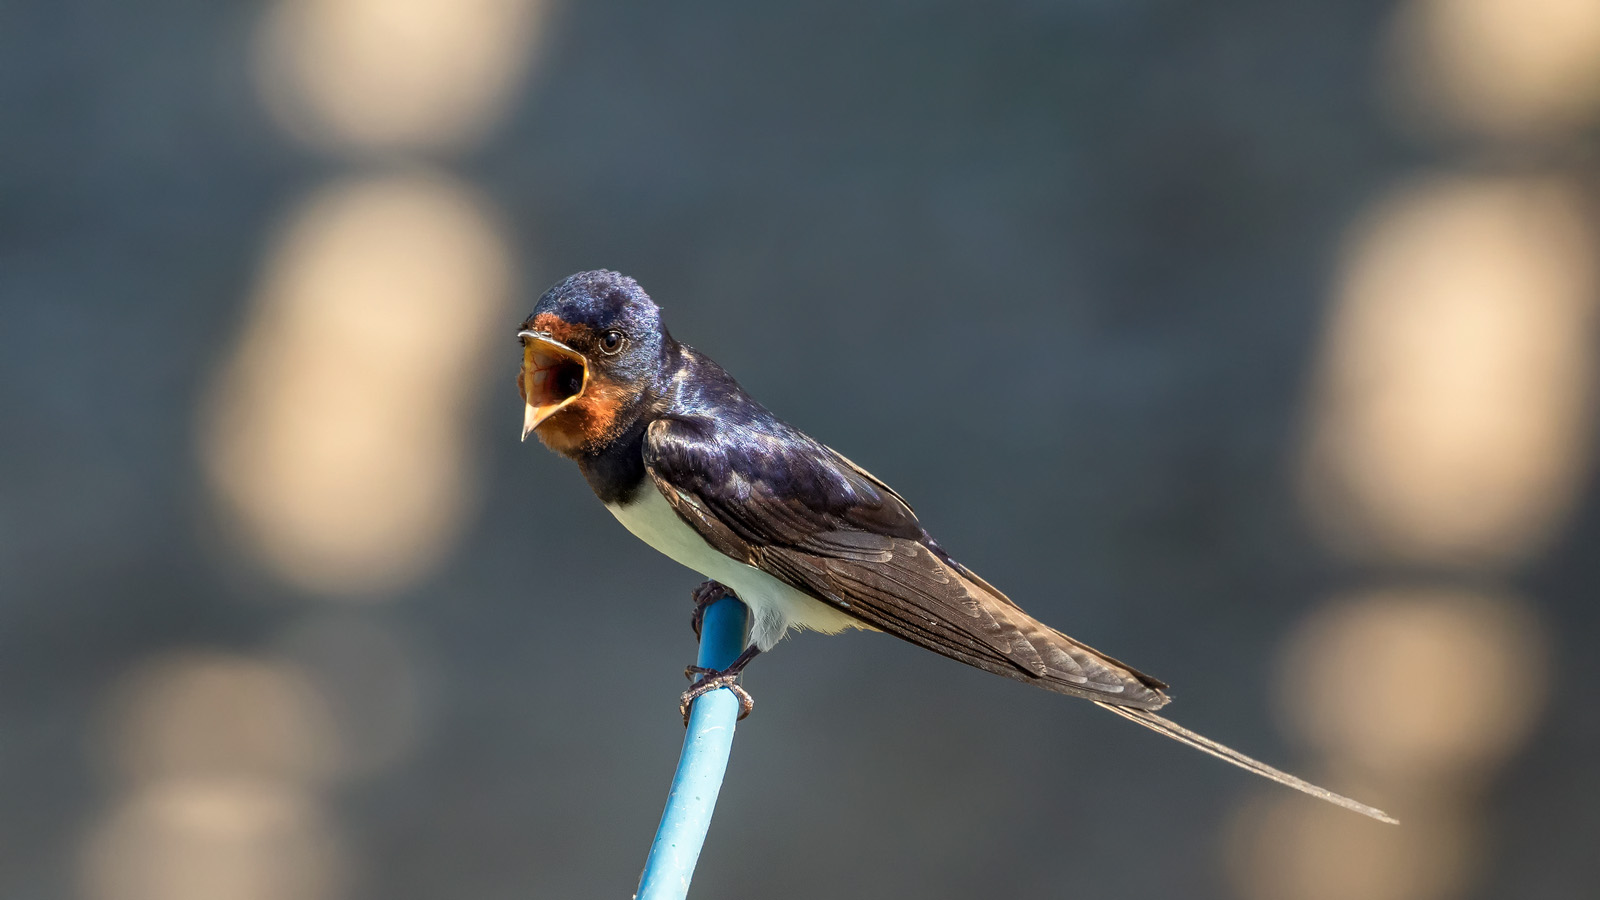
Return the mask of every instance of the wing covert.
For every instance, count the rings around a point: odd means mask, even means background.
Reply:
[[[680,517],[721,553],[753,566],[871,626],[970,665],[1060,692],[1138,707],[1157,708],[1165,704],[1164,685],[1040,623],[936,547],[904,500],[885,484],[829,448],[792,429],[782,434],[754,432],[704,417],[662,417],[649,426],[643,451],[646,471]]]

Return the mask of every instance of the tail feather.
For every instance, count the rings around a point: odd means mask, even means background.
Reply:
[[[1399,821],[1380,810],[1335,793],[1267,765],[1145,709],[1125,707],[1096,700],[1097,705],[1138,724],[1256,774],[1323,800],[1383,822],[1397,825]]]

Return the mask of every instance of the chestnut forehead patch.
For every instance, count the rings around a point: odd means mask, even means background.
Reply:
[[[562,343],[571,345],[573,341],[589,333],[591,329],[587,326],[567,322],[554,313],[546,312],[536,315],[530,324],[531,330],[547,334],[552,338]]]

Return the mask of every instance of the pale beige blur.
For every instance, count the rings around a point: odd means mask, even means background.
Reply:
[[[1251,900],[1442,900],[1475,891],[1490,826],[1481,796],[1488,781],[1526,742],[1544,709],[1552,676],[1549,649],[1536,612],[1520,598],[1457,585],[1499,581],[1538,556],[1559,536],[1592,472],[1596,398],[1597,229],[1582,190],[1557,175],[1419,177],[1378,199],[1349,235],[1318,362],[1299,474],[1307,518],[1324,544],[1376,588],[1331,599],[1311,615],[1285,644],[1279,680],[1285,719],[1321,765],[1311,773],[1385,806],[1405,824],[1386,830],[1290,796],[1268,795],[1240,811],[1228,845],[1233,879]],[[1465,159],[1482,158],[1507,146],[1551,148],[1583,132],[1600,112],[1600,4],[1592,0],[1407,0],[1386,37],[1388,98],[1406,125],[1451,135]],[[1397,570],[1436,574],[1405,585],[1387,574]]]
[[[1545,704],[1550,685],[1547,642],[1532,612],[1516,598],[1441,587],[1396,588],[1336,598],[1311,616],[1285,646],[1280,667],[1281,707],[1291,728],[1324,761],[1318,776],[1360,796],[1378,797],[1403,823],[1398,829],[1382,829],[1340,811],[1284,794],[1263,792],[1237,815],[1226,846],[1234,880],[1251,900],[1431,900],[1459,895],[1478,876],[1484,835],[1476,806],[1486,777],[1526,741]]]
[[[342,896],[346,875],[342,852],[327,818],[310,794],[288,783],[238,778],[187,778],[164,780],[133,791],[101,821],[87,842],[81,867],[83,895],[89,900],[326,900]]]
[[[1600,241],[1569,186],[1555,179],[1447,177],[1425,179],[1384,200],[1355,230],[1341,276],[1320,366],[1303,481],[1311,519],[1332,545],[1361,558],[1487,564],[1524,559],[1542,548],[1569,512],[1586,473],[1594,422],[1596,274],[1594,249]]]
[[[257,83],[264,102],[286,132],[316,146],[374,150],[459,148],[477,143],[500,116],[531,63],[546,4],[540,0],[281,0],[265,16],[257,33]]]
[[[1401,801],[1390,807],[1403,821],[1399,827],[1383,827],[1338,809],[1285,792],[1261,792],[1236,815],[1226,835],[1226,857],[1231,876],[1246,900],[1439,900],[1460,895],[1481,870],[1482,836],[1470,817],[1453,807],[1407,802],[1392,792],[1389,797]],[[1365,796],[1366,790],[1349,784],[1348,788]]]
[[[90,900],[271,900],[283,897],[328,900],[342,895],[348,863],[317,791],[336,770],[337,735],[325,701],[301,666],[217,651],[187,651],[157,657],[126,673],[111,697],[103,737],[113,776],[124,786],[120,799],[100,818],[85,842],[81,868],[83,893]]]
[[[1493,138],[1548,138],[1578,129],[1600,112],[1600,4],[1592,0],[1410,0],[1397,16],[1389,43],[1391,85],[1409,116]]]
[[[421,170],[384,173],[369,164],[364,172],[306,193],[268,245],[240,337],[228,348],[196,420],[207,480],[238,543],[281,580],[327,597],[381,597],[429,572],[449,550],[477,495],[468,431],[507,333],[512,271],[507,246],[487,204],[457,179]],[[430,698],[414,645],[368,607],[368,614],[323,610],[305,616],[278,639],[274,656],[191,650],[143,661],[115,682],[94,752],[107,760],[114,794],[82,841],[78,872],[86,900],[335,900],[347,896],[355,863],[326,808],[326,790],[337,782],[388,770],[417,747]],[[307,145],[385,161],[473,146],[495,125],[528,69],[546,4],[541,0],[280,0],[267,11],[256,33],[256,75],[262,101],[286,132]]]
[[[1535,618],[1523,603],[1508,597],[1442,587],[1396,588],[1339,598],[1313,614],[1284,647],[1277,683],[1282,686],[1281,707],[1292,730],[1325,757],[1391,783],[1417,787],[1468,780],[1494,768],[1523,743],[1544,707],[1550,679],[1546,640]]]
[[[326,778],[336,766],[337,738],[329,709],[305,671],[298,666],[220,653],[188,652],[148,660],[124,676],[110,703],[107,737],[115,772],[130,783],[141,783],[173,778],[259,779],[316,782]]]
[[[509,257],[499,230],[471,190],[440,175],[412,173],[338,182],[311,195],[292,216],[266,266],[244,332],[218,377],[201,420],[202,454],[209,480],[247,545],[282,578],[310,590],[344,596],[373,596],[407,583],[433,567],[451,545],[476,493],[466,432],[487,382],[509,312]]]

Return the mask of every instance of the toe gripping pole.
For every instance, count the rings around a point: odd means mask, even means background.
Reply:
[[[729,758],[736,720],[740,711],[739,698],[725,687],[705,694],[693,701],[682,750],[665,808],[640,880],[635,900],[684,900],[711,821]],[[744,649],[748,615],[745,605],[729,595],[706,607],[696,665],[717,670],[727,668]]]

